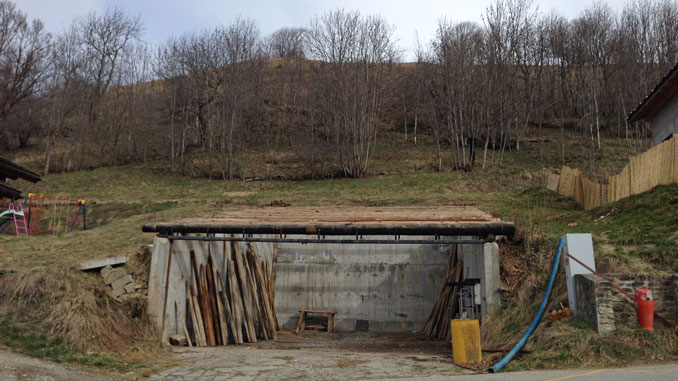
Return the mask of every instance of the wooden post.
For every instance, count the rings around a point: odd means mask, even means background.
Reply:
[[[276,283],[277,275],[277,271],[278,253],[279,249],[278,244],[277,242],[274,243],[273,254],[272,262],[271,277],[271,281],[273,298],[274,300],[275,294]],[[275,238],[279,238],[279,234],[278,236],[276,233]]]
[[[211,252],[207,255],[209,255],[208,260],[212,265],[212,269],[211,278],[214,291],[214,298],[216,302],[216,307],[219,324],[219,331],[221,338],[221,345],[228,345],[228,327],[226,321],[225,315],[225,311],[223,305],[220,295],[219,287],[221,282],[217,281],[218,270],[216,270],[216,265],[213,257]]]
[[[208,346],[214,346],[216,345],[211,313],[209,306],[204,284],[201,280],[200,272],[198,270],[194,251],[190,251],[191,261],[196,282],[198,297],[198,303],[202,315],[207,343]]]
[[[295,332],[298,333],[303,329],[302,326],[304,325],[305,317],[305,309],[303,306],[300,312],[300,315],[297,326]]]
[[[252,251],[251,255],[253,260],[252,261],[254,268],[253,270],[257,279],[257,283],[260,285],[259,290],[261,298],[264,311],[264,317],[267,319],[261,324],[265,324],[267,328],[270,333],[270,337],[275,340],[277,337],[275,323],[273,319],[273,314],[271,310],[270,302],[270,298],[268,296],[268,291],[265,291],[264,287],[265,283],[262,273],[256,250],[252,244]]]
[[[182,313],[181,314],[180,306],[178,302],[179,301],[175,301],[176,311],[177,309],[177,314],[181,323],[182,323],[184,333],[189,347],[192,347],[191,339],[189,334],[188,331],[186,323]]]
[[[241,294],[245,320],[247,331],[246,330],[248,342],[253,343],[257,342],[255,329],[254,328],[254,319],[250,307],[249,293],[248,291],[246,279],[247,275],[244,264],[244,259],[240,250],[238,243],[234,241],[233,249],[238,278]]]
[[[168,262],[166,278],[165,285],[163,305],[162,325],[161,330],[161,340],[164,342],[168,342],[166,339],[166,322],[167,318],[166,313],[167,309],[168,295],[169,288],[170,274],[172,262],[174,241],[170,239],[170,243],[168,255]]]
[[[276,313],[274,301],[274,292],[271,284],[270,273],[270,269],[269,265],[266,261],[262,261],[262,265],[264,266],[264,273],[266,280],[266,284],[269,295],[272,314],[273,319],[275,323],[275,330],[277,331],[280,329]]]
[[[212,319],[213,323],[215,340],[217,345],[223,345],[223,339],[222,341],[220,322],[219,312],[216,299],[216,293],[214,280],[212,276],[213,269],[210,263],[209,262],[209,257],[207,265],[203,265],[204,271],[204,277],[206,284],[208,299],[209,304],[212,315]]]
[[[196,296],[191,285],[187,279],[186,284],[190,294],[190,305],[191,318],[193,322],[193,326],[195,333],[197,346],[202,347],[207,345],[205,332],[202,317]]]
[[[200,299],[203,310],[203,317],[205,321],[206,331],[208,334],[208,346],[216,346],[218,343],[216,335],[216,330],[214,317],[213,313],[212,304],[206,271],[206,264],[200,264],[201,283],[202,289],[200,295]]]
[[[328,332],[330,333],[334,332],[334,313],[329,313],[328,316]]]
[[[246,324],[243,320],[243,312],[242,299],[237,282],[235,271],[235,266],[233,260],[228,260],[227,266],[228,268],[228,278],[232,309],[235,322],[237,327],[234,331],[234,339],[237,344],[241,344],[244,342],[243,335],[243,328],[244,324],[246,329]]]
[[[208,252],[207,263],[205,266],[204,280],[206,284],[206,288],[207,292],[210,309],[212,313],[212,319],[216,344],[217,345],[223,345],[223,341],[221,333],[219,311],[217,303],[217,294],[216,290],[215,277],[213,277],[214,271],[214,263],[211,251],[211,245],[209,241],[207,243],[207,254]]]
[[[252,260],[250,255],[246,255],[246,270],[248,278],[248,282],[250,287],[251,293],[252,303],[258,319],[259,324],[258,325],[261,332],[264,340],[268,340],[269,336],[267,330],[266,320],[264,314],[262,310],[260,298],[258,292],[259,287],[257,287],[259,283],[256,279],[255,271],[252,267]]]
[[[220,299],[222,303],[225,316],[226,320],[231,331],[231,336],[233,339],[233,343],[237,343],[235,338],[236,336],[236,332],[239,327],[236,325],[234,317],[233,309],[229,300],[227,284],[223,279],[220,271],[217,271],[217,277],[218,281],[222,287],[222,290],[220,294]]]

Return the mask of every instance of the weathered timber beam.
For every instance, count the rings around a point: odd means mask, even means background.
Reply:
[[[483,244],[489,241],[482,239],[424,239],[420,240],[396,239],[310,239],[284,238],[265,238],[243,237],[224,237],[202,236],[183,236],[171,235],[166,237],[171,241],[224,241],[247,242],[299,243],[302,244],[313,244],[317,243],[322,244]]]
[[[509,222],[465,223],[461,222],[448,224],[406,224],[385,226],[376,224],[311,224],[307,225],[295,224],[217,224],[194,224],[166,223],[142,226],[142,232],[157,233],[162,235],[199,233],[238,234],[253,234],[324,235],[392,235],[396,236],[405,235],[461,236],[471,236],[486,237],[490,235],[498,235],[513,236],[515,232],[515,225]]]

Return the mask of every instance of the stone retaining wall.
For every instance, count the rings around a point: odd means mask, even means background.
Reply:
[[[575,286],[577,297],[577,317],[588,323],[601,334],[608,334],[621,327],[638,327],[634,304],[626,297],[611,286],[608,282],[593,274],[575,275]],[[678,275],[636,274],[604,274],[620,287],[632,295],[637,288],[648,288],[652,290],[655,303],[655,311],[673,321],[678,321]],[[662,321],[655,319],[654,328],[660,328],[666,327]]]

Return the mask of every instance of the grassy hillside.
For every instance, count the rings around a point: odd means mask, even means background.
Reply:
[[[0,236],[0,269],[10,269],[16,272],[0,275],[0,342],[26,352],[61,360],[103,365],[116,370],[127,370],[145,362],[161,349],[140,306],[113,302],[104,294],[98,277],[73,270],[71,266],[80,259],[113,255],[130,255],[144,261],[142,248],[152,242],[153,235],[141,233],[140,226],[145,223],[185,217],[215,216],[240,208],[260,206],[280,199],[295,206],[350,205],[434,205],[473,204],[516,224],[519,232],[515,241],[501,243],[502,277],[507,310],[482,328],[487,346],[509,345],[521,335],[538,306],[559,235],[571,232],[593,232],[599,271],[678,271],[678,185],[665,186],[591,211],[583,211],[572,201],[540,187],[545,175],[563,165],[560,140],[524,144],[519,151],[506,152],[500,166],[495,156],[495,165],[469,172],[435,171],[436,150],[432,144],[403,144],[395,132],[382,141],[374,157],[371,176],[364,179],[225,181],[168,175],[162,162],[141,166],[114,167],[48,176],[39,184],[15,183],[23,191],[88,199],[88,230],[54,236],[16,237],[7,234]],[[602,338],[573,319],[561,324],[544,324],[536,334],[532,354],[512,367],[603,365],[625,363],[652,355],[667,359],[678,359],[678,331],[659,331],[653,336],[635,331]],[[304,163],[289,149],[255,151],[260,167],[249,170],[255,177],[296,177]],[[630,152],[621,141],[606,138],[603,150],[595,154],[597,174],[611,174],[624,165]],[[590,159],[584,142],[568,135],[566,165],[586,169]],[[19,151],[14,157],[33,168],[40,168],[39,155]],[[558,276],[553,302],[566,300],[564,276]],[[615,345],[640,346],[635,358],[614,349]],[[616,211],[598,223],[595,219],[615,207]],[[88,359],[87,352],[100,357]]]

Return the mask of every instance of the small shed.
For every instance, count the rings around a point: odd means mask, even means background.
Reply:
[[[669,72],[628,116],[627,121],[631,123],[635,122],[644,121],[649,122],[652,129],[653,145],[656,145],[670,138],[673,134],[678,133],[678,63]]]
[[[277,268],[277,281],[273,287],[275,311],[281,326],[292,328],[296,325],[300,307],[336,311],[336,331],[359,331],[359,326],[369,324],[369,331],[409,331],[422,330],[445,280],[446,268],[453,244],[463,265],[463,281],[474,281],[479,291],[476,295],[482,316],[496,312],[500,306],[499,289],[499,248],[492,237],[501,235],[512,236],[516,230],[513,223],[503,221],[472,206],[435,206],[431,207],[298,207],[262,208],[227,212],[210,218],[195,218],[145,225],[141,230],[155,233],[148,291],[148,313],[159,328],[163,326],[163,311],[167,311],[167,335],[180,333],[173,306],[177,305],[185,317],[186,284],[195,280],[190,270],[190,252],[194,251],[198,264],[205,262],[208,253],[213,254],[216,268],[222,270],[226,259],[232,260],[228,240],[237,245],[248,243],[255,246],[259,257],[270,263],[270,268]],[[170,267],[170,255],[174,258]]]

